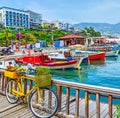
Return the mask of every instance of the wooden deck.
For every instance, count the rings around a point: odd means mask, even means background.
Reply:
[[[8,101],[7,101],[5,96],[0,94],[0,118],[35,118],[32,113],[28,107],[28,105],[23,103],[13,104],[8,103]],[[89,118],[97,118],[96,113],[96,102],[90,100],[89,103]],[[108,118],[108,104],[102,103],[100,105],[100,118]],[[70,103],[70,114],[72,114],[66,117],[68,118],[74,118],[75,110],[75,99],[76,98],[72,97],[70,99],[69,105]],[[80,118],[85,118],[85,101],[84,99],[80,99],[79,101],[80,107],[79,105],[79,110]],[[66,97],[64,94],[62,97],[62,111],[60,112],[66,112]],[[115,112],[115,107],[113,105],[113,116]],[[51,117],[54,118],[58,118],[57,116],[53,116],[55,117]]]
[[[72,82],[68,82],[60,80],[52,80],[52,84],[56,85],[56,87],[54,88],[58,96],[59,100],[59,106],[57,114],[52,118],[113,118],[114,116],[115,111],[115,107],[112,101],[115,98],[119,100],[119,105],[120,103],[120,99],[116,98],[117,97],[119,97],[120,98],[120,91],[119,89],[115,89],[102,87],[92,86],[90,85],[80,84]],[[5,93],[5,86],[8,79],[4,77],[4,75],[2,71],[1,70],[0,87],[0,118],[34,118],[34,117],[29,108],[27,104],[22,103],[16,104],[11,104],[6,100]],[[31,80],[28,87],[27,85],[27,78],[24,82],[24,92],[26,93],[27,90],[32,87],[33,80],[32,82]],[[106,95],[107,95],[106,97],[108,100],[108,104],[100,101],[100,97]],[[90,100],[88,96],[92,94],[94,94],[96,101]],[[82,90],[86,91],[85,92],[85,97],[84,99],[80,97],[82,96],[80,92]],[[74,90],[75,95],[74,98],[71,94],[73,87],[75,91]],[[63,94],[62,91],[64,88],[66,92],[66,94]]]
[[[6,97],[0,94],[0,118],[35,118],[32,113],[28,107],[28,105],[23,103],[16,104],[12,104],[8,103],[8,100],[7,102]],[[56,116],[52,117],[55,118],[59,118]]]

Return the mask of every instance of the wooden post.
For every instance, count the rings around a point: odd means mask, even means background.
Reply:
[[[30,80],[30,90],[32,87],[33,80]]]
[[[66,100],[66,115],[69,115],[69,106],[70,94],[70,88],[69,87],[65,88],[67,89]]]
[[[27,79],[24,79],[24,94],[28,93],[27,92]]]
[[[112,95],[109,95],[108,100],[109,98],[109,118],[112,118]]]
[[[98,92],[96,95],[96,108],[97,114],[96,112],[97,118],[100,118],[100,94]]]
[[[85,93],[85,118],[89,118],[89,94],[87,90]]]
[[[62,95],[62,87],[58,85],[56,85],[57,87],[57,93],[59,101],[59,105],[58,109],[59,113],[61,111],[61,107]]]
[[[76,101],[75,112],[76,110],[75,114],[75,118],[78,118],[79,116],[79,97],[80,93],[79,89],[76,89]]]

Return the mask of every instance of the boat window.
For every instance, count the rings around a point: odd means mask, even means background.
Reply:
[[[55,56],[58,56],[56,53]]]
[[[9,63],[10,64],[12,64],[11,60]]]

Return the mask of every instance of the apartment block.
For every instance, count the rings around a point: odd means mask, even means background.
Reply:
[[[25,28],[30,28],[30,23],[29,19],[30,21],[30,17],[29,13],[23,10],[17,9],[6,7],[1,7],[0,10],[0,23],[1,21],[5,28],[6,27],[11,27],[20,28],[18,27]]]
[[[42,19],[42,15],[38,13],[34,12],[30,10],[27,10],[28,14],[29,12],[30,18],[30,28],[35,29],[37,29],[40,24],[41,26]]]

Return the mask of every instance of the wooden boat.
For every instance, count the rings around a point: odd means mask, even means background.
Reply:
[[[105,58],[106,52],[99,52],[89,51],[85,51],[75,50],[72,54],[73,57],[76,58],[81,57],[81,55],[84,55],[84,59],[92,60],[96,60],[103,59]]]
[[[75,60],[63,61],[58,61],[52,60],[47,56],[49,55],[45,55],[41,54],[40,55],[34,56],[26,56],[21,58],[17,58],[15,59],[17,63],[18,62],[24,64],[24,65],[31,64],[35,66],[48,67],[52,69],[62,69],[65,68],[63,69],[68,68],[78,68],[79,67],[80,69],[79,64],[80,66],[80,61]]]
[[[106,53],[106,57],[118,57],[119,50],[115,50],[117,51],[107,51]]]
[[[92,54],[88,55],[88,60],[95,60],[104,59],[106,54],[106,52],[102,52],[97,54]]]
[[[94,47],[90,47],[87,49],[92,51],[93,49],[93,51],[106,52],[105,58],[106,57],[117,57],[119,52],[119,49],[113,49],[115,48],[111,45],[112,46],[104,46]]]
[[[48,54],[49,57],[53,60],[63,60],[61,61],[66,60],[68,60],[72,58],[79,60],[81,60],[81,63],[83,59],[94,60],[104,59],[106,54],[105,52],[101,52],[87,51],[74,50],[66,49],[62,49],[60,50],[58,51],[60,52],[56,52]]]

